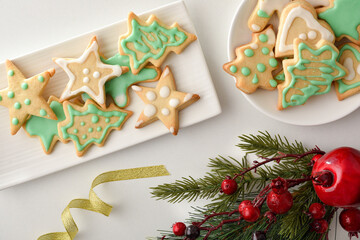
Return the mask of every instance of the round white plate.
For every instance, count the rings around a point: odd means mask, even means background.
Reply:
[[[267,91],[260,89],[250,95],[243,93],[246,99],[256,108],[263,113],[273,118],[286,123],[307,126],[318,125],[328,123],[344,117],[357,109],[360,104],[360,93],[342,101],[338,101],[334,88],[327,94],[311,97],[304,106],[300,106],[290,107],[281,111],[277,110],[277,105],[278,95],[277,90],[273,91]],[[241,45],[249,43],[252,37],[251,32],[247,26],[247,22],[257,2],[253,0],[243,0],[240,5],[236,13],[231,26],[228,42],[228,52],[229,62],[235,58],[235,48]]]

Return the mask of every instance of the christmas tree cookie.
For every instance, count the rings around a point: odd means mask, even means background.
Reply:
[[[228,63],[224,64],[223,68],[228,73],[236,78],[236,87],[248,94],[255,92],[259,88],[270,90],[274,90],[278,84],[273,78],[272,71],[278,68],[278,61],[274,58],[275,34],[271,25],[261,33],[254,33],[252,41],[248,44],[236,48],[236,59]]]
[[[312,44],[314,44],[323,39],[328,41],[334,43],[335,37],[333,32],[330,27],[326,22],[322,20],[318,20],[316,10],[308,2],[301,0],[303,1],[295,1],[287,5],[284,10],[280,18],[279,29],[277,36],[275,52],[275,57],[281,57],[292,56],[294,53],[294,47],[293,43],[294,39],[298,38],[302,40],[306,40]]]
[[[189,33],[184,30],[176,23],[170,26],[164,24],[154,15],[150,16],[147,21],[144,21],[131,12],[128,18],[128,33],[120,37],[119,44],[119,50],[121,55],[126,55],[130,57],[130,63],[132,74],[138,74],[138,72],[150,62],[157,67],[160,67],[169,53],[172,52],[179,54],[192,42],[198,38],[193,34]]]
[[[356,0],[330,0],[330,5],[326,7],[319,9],[319,18],[323,19],[330,25],[333,30],[338,41],[345,37],[346,37],[355,43],[360,45],[360,17],[359,13],[360,7],[360,1]]]
[[[118,77],[116,77],[106,82],[105,87],[105,93],[110,96],[111,96],[115,103],[118,107],[123,108],[127,107],[130,102],[129,94],[128,90],[131,85],[136,84],[142,82],[148,82],[157,81],[159,78],[161,73],[159,68],[152,66],[147,66],[140,70],[138,74],[134,75],[131,71],[124,73]],[[130,68],[130,61],[128,56],[124,55],[117,54],[112,57],[107,59],[101,57],[102,63],[113,65],[117,65]],[[85,100],[90,98],[90,96],[84,93],[81,97]]]
[[[174,78],[170,68],[166,66],[161,76],[156,88],[141,87],[136,85],[132,86],[133,90],[137,93],[144,103],[146,104],[144,109],[140,115],[136,124],[136,128],[141,128],[159,119],[160,119],[173,135],[177,135],[179,125],[178,112],[183,109],[200,99],[199,95],[193,94],[176,91],[176,87]]]
[[[334,82],[337,95],[338,99],[342,100],[355,94],[360,92],[360,47],[353,43],[349,43],[344,45],[340,48],[340,51],[338,59],[339,63],[343,65],[348,71],[348,74],[343,78],[339,80]]]
[[[65,119],[65,115],[62,104],[55,96],[51,96],[48,101],[49,106],[54,112],[58,120],[54,120],[36,116],[31,116],[26,122],[24,126],[25,130],[29,136],[35,136],[39,138],[41,142],[44,152],[48,154],[52,152],[53,148],[59,139],[58,130],[57,124]]]
[[[266,26],[270,20],[273,14],[276,12],[279,18],[281,14],[286,5],[292,1],[290,0],[258,0],[258,2],[250,17],[248,21],[248,26],[251,31],[255,32],[259,32],[263,30]]]
[[[88,47],[80,58],[76,59],[64,58],[54,58],[54,60],[66,73],[69,77],[69,81],[60,98],[61,102],[62,101],[74,98],[82,93],[86,93],[90,95],[92,99],[104,108],[106,107],[105,94],[105,82],[115,77],[119,76],[124,72],[128,71],[128,67],[121,67],[117,65],[110,65],[102,63],[100,59],[98,43],[96,37],[93,37]]]
[[[63,106],[65,113],[66,119],[58,124],[59,137],[64,141],[73,141],[75,145],[78,156],[83,156],[90,146],[94,144],[100,147],[104,145],[105,141],[109,134],[113,129],[120,130],[125,121],[132,115],[132,112],[120,109],[112,103],[108,108],[104,109],[97,105],[94,101],[89,99],[86,102],[84,106],[78,106],[68,101],[64,102]]]
[[[50,119],[56,119],[56,116],[46,101],[42,96],[42,94],[49,80],[55,73],[55,69],[51,69],[42,73],[36,75],[30,78],[25,78],[19,69],[10,61],[6,59],[6,66],[8,82],[8,86],[6,89],[0,90],[0,105],[7,107],[9,109],[11,134],[15,135],[30,115],[39,116]]]
[[[332,81],[340,79],[346,75],[347,71],[342,65],[337,62],[339,51],[332,43],[324,40],[319,41],[315,46],[299,39],[294,40],[295,52],[295,59],[288,59],[283,61],[283,67],[285,75],[285,79],[284,83],[278,85],[279,94],[278,103],[278,109],[281,110],[291,106],[303,105],[311,96],[324,94],[330,92]]]

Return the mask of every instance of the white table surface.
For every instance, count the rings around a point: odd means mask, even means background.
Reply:
[[[170,134],[57,173],[4,190],[0,192],[0,240],[35,239],[45,233],[64,230],[60,217],[62,211],[72,198],[87,198],[90,185],[94,177],[103,172],[119,169],[165,164],[172,176],[106,184],[95,189],[101,198],[114,206],[114,210],[109,217],[81,210],[71,210],[80,231],[76,239],[80,240],[119,239],[135,240],[157,235],[156,230],[169,228],[176,221],[182,221],[187,217],[192,205],[203,205],[205,201],[189,204],[185,203],[173,205],[163,201],[156,201],[151,198],[149,187],[176,180],[184,176],[202,177],[207,170],[208,158],[221,154],[240,158],[242,154],[235,145],[239,142],[237,136],[243,133],[255,133],[259,130],[267,130],[271,133],[285,135],[291,140],[296,139],[309,146],[318,145],[326,151],[341,146],[358,147],[360,136],[358,124],[360,120],[360,112],[356,111],[345,118],[329,124],[313,127],[301,127],[289,125],[273,120],[254,109],[234,86],[233,79],[222,70],[222,66],[227,60],[227,40],[229,27],[240,0],[185,0],[189,13],[195,25],[224,112],[220,116],[181,130],[176,138]],[[127,17],[129,11],[140,13],[171,2],[171,0],[104,0],[100,1],[70,0],[53,1],[43,0],[22,1],[16,0],[9,1],[1,0],[0,5],[0,61],[13,58],[62,41],[82,33],[111,24]],[[331,235],[331,239],[346,239],[346,233],[339,227]]]

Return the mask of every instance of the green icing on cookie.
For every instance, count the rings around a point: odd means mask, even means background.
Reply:
[[[360,86],[360,82],[356,82],[352,84],[345,84],[346,80],[342,79],[341,79],[337,81],[339,85],[338,84],[338,89],[339,93],[343,94],[344,93],[347,91]],[[360,55],[359,51],[350,45],[349,44],[345,44],[340,50],[339,56],[338,59],[339,60],[344,52],[345,51],[349,50],[350,51],[353,53],[358,62],[360,62]]]
[[[260,9],[257,11],[257,15],[260,17],[265,18],[270,18],[270,16],[264,11]]]
[[[334,0],[334,6],[328,9],[323,12],[319,13],[319,18],[326,20],[329,25],[330,25],[336,36],[336,37],[340,37],[342,35],[347,35],[359,41],[359,34],[357,29],[360,24],[360,13],[359,15],[360,7],[360,0]]]
[[[56,101],[52,101],[50,104],[50,107],[54,112],[58,120],[56,120],[48,119],[36,116],[31,116],[27,121],[25,127],[26,131],[31,135],[29,136],[38,136],[40,139],[46,151],[49,151],[52,142],[54,137],[59,135],[58,134],[58,130],[57,126],[58,122],[65,120],[65,116],[62,104]]]
[[[328,45],[323,45],[320,49],[314,50],[303,42],[298,45],[299,55],[299,61],[294,65],[288,66],[287,69],[291,76],[291,81],[289,85],[282,92],[282,105],[284,109],[290,106],[302,105],[306,102],[308,98],[314,95],[319,95],[327,93],[330,91],[333,80],[337,78],[344,77],[346,73],[339,65],[337,62],[338,53],[336,51],[332,46]],[[295,75],[296,70],[302,71],[309,68],[316,69],[312,66],[307,68],[311,63],[321,64],[326,65],[326,68],[330,68],[333,70],[337,70],[338,74],[334,76],[319,69],[321,71],[321,75]],[[296,88],[302,92],[302,95],[296,94],[292,95],[289,102],[286,101],[286,95],[291,88],[295,88],[295,84],[299,80],[307,81],[310,84],[306,87],[302,88]],[[329,51],[331,54],[331,59],[322,59],[322,60],[314,58],[307,59],[303,57],[302,52],[304,50],[308,50],[313,56],[319,56],[326,51]],[[326,88],[324,91],[320,92],[320,86],[325,86]]]
[[[131,70],[121,75],[106,82],[105,87],[105,92],[113,98],[116,105],[121,108],[125,107],[129,101],[127,94],[128,88],[135,83],[142,82],[154,79],[158,76],[158,72],[153,68],[148,68],[144,67],[136,76],[132,74]],[[108,59],[101,58],[102,62],[106,64],[114,65],[125,66],[130,68],[130,60],[128,56],[124,55],[117,54],[112,57]],[[85,93],[81,95],[84,101],[85,101],[91,97]]]

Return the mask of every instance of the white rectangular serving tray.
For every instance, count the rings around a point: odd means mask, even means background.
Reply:
[[[126,109],[134,112],[133,116],[127,121],[121,131],[113,131],[102,148],[92,146],[82,158],[77,157],[73,143],[63,144],[58,142],[50,156],[44,153],[38,138],[29,138],[22,128],[15,136],[10,135],[8,109],[0,106],[0,190],[18,184],[101,157],[105,155],[168,133],[168,129],[159,121],[141,129],[135,129],[135,123],[144,106],[143,102],[130,90],[130,105]],[[182,128],[195,124],[215,116],[221,113],[220,106],[199,41],[195,41],[179,55],[173,53],[169,55],[162,67],[169,65],[173,72],[176,82],[178,91],[200,94],[201,100],[180,112],[180,135]],[[68,78],[64,71],[51,61],[53,57],[71,57],[76,58],[80,56],[86,48],[92,36],[96,35],[99,41],[101,51],[106,57],[110,57],[118,52],[118,40],[120,35],[127,32],[127,19],[111,25],[82,35],[69,40],[12,60],[27,78],[50,68],[56,68],[56,73],[49,83],[44,93],[45,98],[51,95],[59,96],[67,83]],[[178,22],[186,31],[196,34],[195,29],[189,17],[184,3],[181,1],[138,15],[145,20],[151,14],[155,14],[165,23],[170,25],[174,22]],[[5,66],[3,62],[0,66],[0,90],[8,86]],[[156,82],[146,85],[155,86]]]

